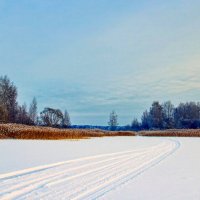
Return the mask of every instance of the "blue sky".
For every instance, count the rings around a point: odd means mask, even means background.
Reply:
[[[46,106],[69,110],[73,124],[93,124],[106,125],[110,111],[115,110],[119,116],[119,121],[121,125],[129,124],[134,117],[140,117],[143,111],[151,105],[152,101],[157,100],[161,101],[170,100],[176,104],[180,102],[200,100],[200,15],[200,0],[170,0],[166,1],[146,0],[86,0],[69,1],[65,0],[33,0],[25,1],[0,0],[0,67],[1,75],[8,75],[18,87],[19,97],[19,102],[28,104],[34,96],[36,96],[40,110]]]

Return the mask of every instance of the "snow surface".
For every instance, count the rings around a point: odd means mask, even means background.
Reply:
[[[200,163],[198,157],[198,153],[200,149],[200,138],[157,138],[135,137],[114,137],[110,138],[97,138],[88,140],[70,141],[38,141],[0,140],[0,155],[1,159],[0,172],[0,199],[97,199],[178,199],[200,199],[200,177],[199,172]]]
[[[150,169],[127,184],[123,186],[118,188],[110,193],[107,193],[107,195],[100,199],[112,199],[135,200],[200,200],[200,138],[174,138],[180,142],[180,148],[175,152],[157,165]]]
[[[45,140],[0,140],[0,174],[33,167],[36,166],[49,164],[67,160],[79,158],[89,156],[100,154],[111,153],[130,150],[137,148],[141,148],[146,147],[157,144],[162,140],[158,139],[150,139],[152,138],[143,139],[139,137],[105,137],[103,138],[96,138],[81,140]]]

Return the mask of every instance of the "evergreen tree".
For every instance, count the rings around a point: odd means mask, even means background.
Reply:
[[[139,130],[140,128],[140,124],[137,119],[138,118],[134,118],[133,122],[132,120],[131,128],[134,130]]]
[[[110,126],[110,130],[116,130],[116,129],[118,125],[118,117],[115,111],[112,111],[110,114],[108,125]]]

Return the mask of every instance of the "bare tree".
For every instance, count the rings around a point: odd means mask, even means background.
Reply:
[[[149,114],[151,126],[152,128],[156,128],[159,129],[163,127],[163,114],[162,109],[163,109],[161,105],[160,106],[159,102],[155,101],[156,102],[153,102],[152,106],[151,106]]]
[[[69,114],[67,110],[65,110],[62,122],[62,126],[65,127],[70,127],[71,126],[71,122]]]
[[[150,127],[150,119],[148,111],[146,110],[147,111],[143,112],[143,114],[141,118],[142,124],[142,128],[147,129],[151,128]]]
[[[22,106],[18,106],[18,110],[16,122],[22,124],[30,124],[30,120],[27,110],[27,106],[25,102]]]
[[[40,114],[41,119],[43,124],[49,126],[57,126],[61,124],[63,119],[63,115],[61,111],[62,110],[50,108],[45,108]]]
[[[112,111],[110,114],[108,125],[110,126],[110,130],[116,130],[116,129],[118,125],[118,116],[115,111]]]
[[[167,129],[169,129],[174,127],[174,105],[169,101],[165,102],[164,102],[162,106],[163,108],[163,127]]]
[[[4,117],[5,122],[14,122],[16,121],[17,107],[17,89],[7,76],[3,76],[5,77],[0,77],[0,100],[1,112],[5,112]]]
[[[31,123],[32,124],[36,124],[37,122],[37,101],[35,97],[34,97],[30,105],[29,111],[29,115]]]
[[[8,113],[6,108],[4,107],[6,106],[0,105],[0,122],[4,122],[3,123],[7,122],[8,118]]]

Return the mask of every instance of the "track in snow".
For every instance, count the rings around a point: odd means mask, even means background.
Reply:
[[[95,199],[102,196],[109,191],[114,189],[118,186],[128,181],[159,162],[172,153],[179,147],[179,143],[172,140],[165,140],[157,145],[146,148],[127,151],[100,155],[82,158],[43,166],[0,175],[0,200],[19,199],[77,199]]]

